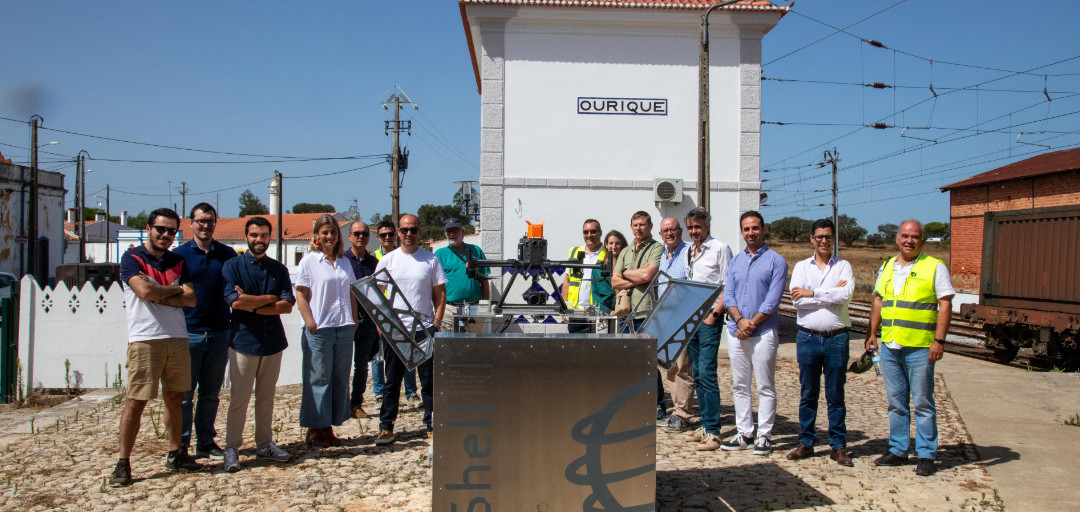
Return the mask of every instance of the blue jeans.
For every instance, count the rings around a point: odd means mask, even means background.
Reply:
[[[228,360],[229,330],[218,330],[206,332],[188,332],[191,363],[191,390],[184,393],[182,401],[182,435],[181,446],[185,448],[190,447],[193,423],[197,439],[197,446],[213,443],[216,436],[215,421],[219,406],[219,397]],[[198,392],[197,406],[192,402]]]
[[[406,377],[406,366],[385,340],[383,340],[386,378],[386,383],[380,413],[380,430],[386,430],[393,431],[395,422],[398,416],[401,385],[402,380]],[[424,409],[423,420],[427,431],[432,431],[432,419],[433,393],[432,388],[433,360],[429,359],[417,367],[414,373],[419,376],[421,387],[420,395],[422,400]],[[421,331],[416,333],[416,341],[420,342],[435,333]]]
[[[385,395],[385,387],[386,381],[384,367],[385,369],[385,362],[380,362],[373,360],[370,365],[373,384],[373,392],[376,396],[381,397]],[[417,389],[416,371],[407,371],[403,379],[406,393],[406,397],[411,397],[416,395]],[[381,343],[381,336],[376,342],[376,344]]]
[[[907,456],[910,444],[910,419],[909,396],[914,409],[916,432],[915,450],[918,458],[935,459],[938,442],[938,434],[936,422],[936,408],[933,395],[934,391],[934,364],[928,361],[929,347],[903,347],[897,350],[881,344],[880,349],[882,370],[888,399],[888,413],[890,429],[890,451],[895,455],[903,457]]]
[[[846,369],[849,358],[849,333],[843,333],[827,338],[799,330],[797,334],[797,359],[800,370],[801,399],[799,405],[799,420],[801,428],[798,438],[806,446],[813,447],[816,439],[815,429],[821,385],[821,378],[824,373],[826,402],[829,425],[829,445],[833,450],[846,448],[846,413],[844,388],[846,380]]]
[[[370,318],[363,317],[358,319],[357,327],[354,333],[353,365],[354,369],[350,399],[350,405],[354,407],[362,405],[363,401],[363,394],[366,388],[368,366],[377,353],[379,336],[374,323]]]
[[[720,398],[718,385],[717,366],[718,350],[721,339],[723,324],[711,325],[703,323],[688,344],[687,348],[692,368],[699,405],[702,424],[708,434],[720,435]]]
[[[303,353],[302,380],[302,398],[300,412],[300,427],[316,429],[342,425],[350,416],[349,397],[349,379],[352,360],[354,325],[337,327],[318,328],[314,334],[309,333],[306,328],[302,328],[301,344]]]

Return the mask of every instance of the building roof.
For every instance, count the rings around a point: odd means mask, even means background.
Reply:
[[[85,221],[87,242],[105,242],[106,230],[107,228],[110,239],[116,240],[117,232],[131,230],[129,226],[113,222],[97,221]],[[76,231],[77,223],[65,223],[63,229],[67,232],[69,231],[78,239],[77,229]]]
[[[479,94],[482,89],[478,59],[472,38],[470,25],[466,12],[467,5],[495,5],[537,7],[576,8],[629,8],[666,10],[670,9],[693,10],[703,10],[723,0],[458,0],[464,29]],[[777,5],[767,0],[744,0],[737,3],[719,8],[724,10],[737,11],[777,12],[783,15],[789,11],[789,7]]]
[[[272,239],[277,239],[277,215],[252,215],[234,218],[219,217],[214,235],[214,239],[227,241],[232,240],[241,241],[246,240],[244,230],[247,220],[253,217],[258,216],[266,218],[272,226]],[[310,240],[312,236],[312,230],[315,220],[323,213],[305,213],[301,214],[282,214],[282,225],[284,226],[283,239],[290,240]],[[183,241],[189,240],[193,237],[188,222],[182,222]],[[338,212],[333,215],[340,226],[352,221]]]
[[[942,191],[999,182],[1080,170],[1080,148],[1074,148],[1039,155],[982,173],[954,183],[941,187]]]

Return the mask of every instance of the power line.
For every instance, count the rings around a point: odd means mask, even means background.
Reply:
[[[862,19],[846,26],[842,29],[833,27],[808,16],[797,11],[793,10],[788,12],[799,15],[827,26],[834,29],[834,32],[801,47],[787,53],[762,65],[764,67],[776,62],[801,51],[822,41],[829,38],[838,33],[844,33],[850,35],[843,30],[850,28],[874,17],[902,4],[908,0],[902,0]]]
[[[383,159],[388,155],[382,154],[376,154],[374,155],[363,155],[340,157],[300,158],[292,158],[285,160],[262,160],[240,161],[175,161],[153,160],[117,159],[88,157],[89,160],[94,160],[108,162],[142,163],[147,164],[168,164],[166,165],[179,164],[187,165],[194,164],[213,164],[217,165],[238,164],[292,163],[297,162],[326,161],[352,160],[365,159]]]

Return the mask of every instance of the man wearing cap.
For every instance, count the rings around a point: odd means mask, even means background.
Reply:
[[[463,239],[464,234],[461,222],[457,217],[445,220],[444,228],[449,244],[435,251],[435,255],[440,261],[445,272],[447,280],[446,286],[447,304],[454,308],[489,299],[489,288],[483,278],[470,278],[466,273],[466,262],[470,259],[487,259],[479,246],[465,243]],[[440,332],[453,332],[453,314],[451,310],[443,316]],[[467,328],[473,332],[478,332],[480,323],[471,323]],[[480,274],[489,275],[489,269],[485,267],[477,269]]]

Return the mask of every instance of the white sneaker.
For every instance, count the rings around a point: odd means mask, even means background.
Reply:
[[[272,440],[266,447],[257,451],[256,456],[257,459],[268,460],[279,462],[287,462],[291,459],[291,455],[278,447]]]
[[[745,450],[749,448],[753,439],[742,435],[738,432],[726,442],[722,444],[721,448],[726,451],[738,451]]]
[[[223,469],[227,472],[235,472],[240,471],[244,467],[239,463],[237,450],[233,448],[226,448],[223,452]]]
[[[769,439],[762,436],[758,436],[755,440],[754,444],[753,453],[756,455],[770,455],[772,450],[771,446],[771,442]]]

